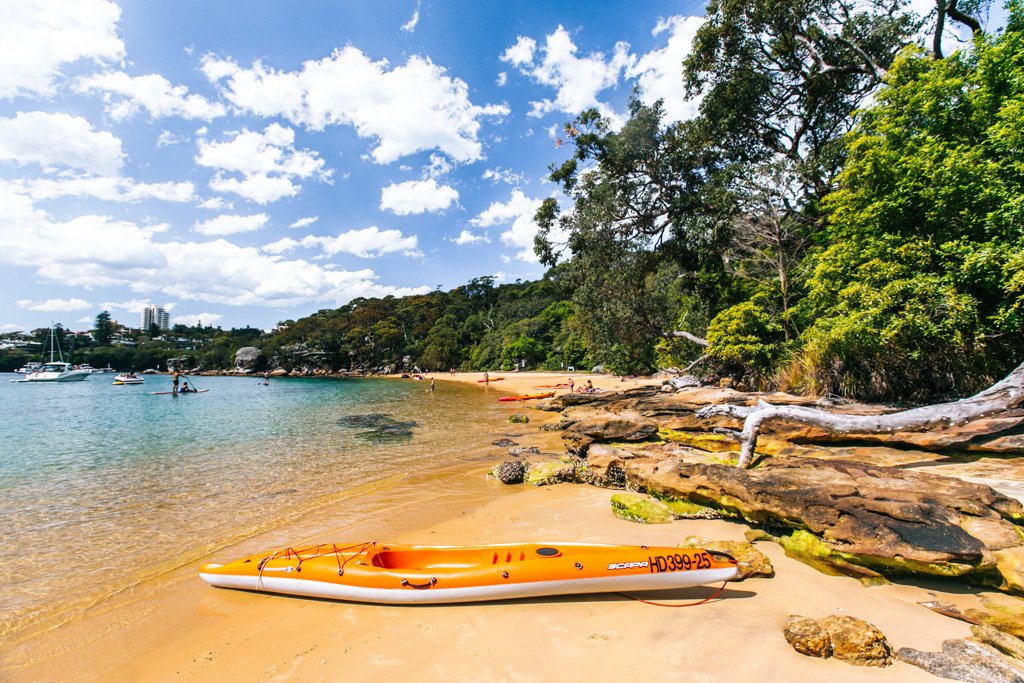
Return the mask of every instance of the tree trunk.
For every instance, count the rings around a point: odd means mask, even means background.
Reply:
[[[721,414],[745,421],[742,431],[716,430],[732,435],[742,444],[738,467],[748,467],[753,457],[760,428],[767,422],[784,421],[815,426],[834,434],[888,434],[906,431],[926,431],[965,423],[1017,407],[1024,404],[1024,362],[1005,378],[991,387],[973,396],[949,403],[930,405],[889,414],[865,416],[840,414],[801,406],[776,406],[763,401],[754,406],[718,405],[709,406],[698,411],[696,415],[702,419]]]

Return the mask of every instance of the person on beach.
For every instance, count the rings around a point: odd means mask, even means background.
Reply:
[[[172,380],[173,384],[172,389],[172,394],[177,394],[179,390],[179,371],[175,368],[173,372]]]
[[[483,380],[485,384],[489,384],[489,375],[487,371],[485,369],[483,376]]]
[[[575,389],[574,386],[574,382],[572,378],[570,378],[568,384],[569,389],[569,393],[574,393]]]
[[[435,382],[434,378],[431,378],[430,383],[429,392],[432,393],[435,391]]]

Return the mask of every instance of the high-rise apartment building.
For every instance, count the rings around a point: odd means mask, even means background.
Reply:
[[[147,331],[152,324],[156,324],[160,330],[170,330],[170,317],[163,307],[149,307],[143,308],[141,318],[141,331]]]

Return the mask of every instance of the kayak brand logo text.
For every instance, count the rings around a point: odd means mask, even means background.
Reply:
[[[607,566],[608,571],[615,570],[641,568],[645,568],[649,566],[649,562],[645,561],[639,562],[612,563]]]

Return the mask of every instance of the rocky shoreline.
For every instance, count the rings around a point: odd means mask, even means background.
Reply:
[[[837,437],[814,427],[776,423],[760,439],[756,466],[750,469],[735,468],[736,441],[719,431],[739,428],[737,420],[723,415],[704,420],[696,415],[701,408],[721,403],[752,405],[762,399],[777,404],[812,405],[859,415],[885,408],[855,404],[836,405],[785,394],[764,395],[714,387],[676,387],[668,384],[592,394],[565,394],[537,408],[559,415],[541,429],[559,431],[567,457],[552,463],[533,463],[535,481],[574,481],[647,494],[676,518],[717,516],[742,520],[811,563],[862,577],[934,576],[955,578],[1016,594],[1024,594],[1024,505],[984,483],[967,480],[978,473],[1012,485],[1024,472],[1011,458],[1024,454],[1024,411],[1019,410],[966,425],[929,432]]]
[[[719,415],[706,419],[697,412],[715,404],[755,405],[758,401],[807,406],[861,415],[885,412],[885,407],[821,401],[783,394],[763,395],[716,387],[677,387],[669,383],[614,392],[563,395],[535,408],[548,413],[538,430],[559,434],[565,455],[544,460],[528,449],[508,449],[515,457],[492,469],[489,475],[511,484],[583,483],[620,491],[610,497],[615,516],[640,523],[665,523],[674,519],[729,518],[748,525],[747,541],[774,541],[793,557],[824,572],[856,577],[868,584],[893,580],[947,579],[974,588],[991,587],[1010,596],[1024,596],[1024,510],[1019,493],[1024,476],[1018,457],[1024,454],[1024,410],[1010,410],[992,418],[926,432],[835,435],[807,425],[773,423],[761,437],[754,468],[736,468],[739,443],[728,435],[741,426],[735,418]],[[938,612],[972,623],[975,640],[946,642],[940,654],[901,649],[894,657],[941,675],[962,680],[1024,680],[1024,611],[958,610],[927,605]],[[797,651],[822,657],[844,648],[828,639],[848,637],[794,616],[801,626],[788,629],[786,636]],[[883,655],[857,664],[886,665],[891,657],[868,623],[854,630]],[[817,653],[800,632],[809,630],[820,647]],[[770,565],[767,570],[746,575],[772,576]]]

